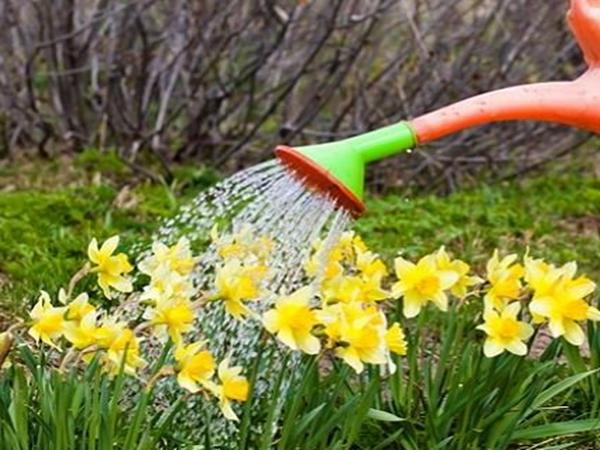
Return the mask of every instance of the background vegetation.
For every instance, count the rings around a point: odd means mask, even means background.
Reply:
[[[275,143],[298,144],[336,139],[406,119],[477,93],[518,83],[575,78],[582,70],[581,55],[564,22],[567,0],[330,0],[231,1],[210,0],[140,1],[110,0],[4,0],[0,6],[0,156],[16,157],[26,148],[51,159],[62,151],[78,152],[86,148],[115,149],[124,162],[147,177],[172,179],[173,161],[202,162],[232,170],[270,156]],[[378,168],[372,184],[380,188],[409,183],[449,191],[481,172],[499,178],[518,176],[581,145],[589,136],[561,127],[524,123],[488,127],[469,131]]]

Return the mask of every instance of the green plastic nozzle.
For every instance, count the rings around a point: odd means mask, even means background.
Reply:
[[[358,199],[362,200],[364,194],[365,168],[368,163],[379,160],[400,152],[414,148],[417,144],[416,135],[408,122],[402,122],[341,141],[294,148],[300,153],[311,160],[324,169],[355,195]]]

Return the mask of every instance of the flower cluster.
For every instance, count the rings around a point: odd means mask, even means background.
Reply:
[[[403,331],[398,322],[389,325],[383,309],[377,304],[391,295],[384,289],[382,283],[388,271],[382,260],[367,248],[362,239],[351,232],[343,234],[337,243],[314,242],[314,252],[305,265],[305,270],[311,282],[289,295],[280,296],[275,302],[274,307],[263,314],[263,322],[266,329],[293,350],[300,350],[308,354],[316,354],[325,349],[330,350],[359,373],[364,369],[364,364],[389,364],[392,372],[395,368],[390,353],[406,354],[406,343]]]
[[[506,350],[517,355],[527,354],[526,342],[534,332],[533,325],[547,324],[553,338],[563,337],[570,343],[577,346],[584,344],[585,336],[581,323],[587,320],[600,321],[600,311],[589,304],[587,299],[595,289],[595,283],[584,276],[576,276],[577,264],[573,262],[557,267],[542,260],[525,256],[522,264],[517,262],[518,256],[513,254],[500,259],[497,250],[487,264],[487,277],[490,286],[484,298],[484,324],[478,327],[487,334],[484,350],[486,355],[492,357]],[[526,304],[531,320],[531,324],[517,318],[522,308],[522,303]]]
[[[124,253],[115,254],[120,239],[116,236],[109,239],[99,249],[96,239],[92,240],[88,249],[89,263],[71,281],[69,291],[73,290],[77,282],[88,273],[97,274],[97,283],[106,299],[115,299],[115,292],[132,293],[110,314],[90,302],[90,294],[83,292],[71,300],[71,294],[62,289],[58,293],[58,306],[54,305],[49,294],[44,291],[30,313],[29,335],[36,341],[41,341],[59,351],[69,346],[68,352],[63,357],[62,366],[75,354],[87,363],[98,357],[107,372],[113,376],[122,370],[129,375],[137,375],[146,365],[142,356],[144,340],[155,340],[163,345],[170,341],[173,345],[172,366],[165,366],[149,380],[148,387],[160,376],[175,374],[180,386],[192,393],[203,391],[215,396],[225,417],[232,420],[237,419],[232,407],[232,401],[246,401],[249,387],[247,380],[242,376],[240,367],[230,367],[229,358],[223,359],[218,366],[205,341],[198,340],[188,344],[185,337],[193,332],[197,313],[205,299],[193,286],[190,276],[197,262],[191,251],[189,243],[184,237],[171,247],[159,242],[153,243],[152,254],[139,263],[138,270],[150,279],[140,293],[133,293],[133,284],[128,275],[133,269]],[[123,312],[129,306],[143,307],[142,321],[125,320]]]
[[[227,312],[238,319],[242,319],[252,312],[246,305],[247,302],[260,298],[264,291],[263,286],[269,276],[268,259],[274,244],[268,237],[255,237],[250,226],[245,225],[238,233],[220,236],[216,227],[211,232],[213,243],[221,260],[216,268],[214,292],[210,298],[223,301]]]

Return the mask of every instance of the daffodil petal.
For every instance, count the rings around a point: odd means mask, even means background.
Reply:
[[[568,320],[564,320],[564,337],[567,341],[573,345],[578,346],[582,345],[585,340],[585,335],[581,326],[574,321]]]

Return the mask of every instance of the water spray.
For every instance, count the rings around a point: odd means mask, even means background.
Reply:
[[[365,209],[363,199],[365,168],[367,164],[472,127],[497,122],[519,120],[532,120],[559,123],[600,134],[600,0],[571,0],[571,7],[567,15],[569,25],[582,50],[589,68],[581,77],[573,81],[538,83],[507,88],[479,95],[408,121],[393,125],[355,137],[336,142],[295,148],[284,146],[277,147],[276,154],[281,163],[293,171],[309,189],[323,194],[356,217],[361,215]]]

